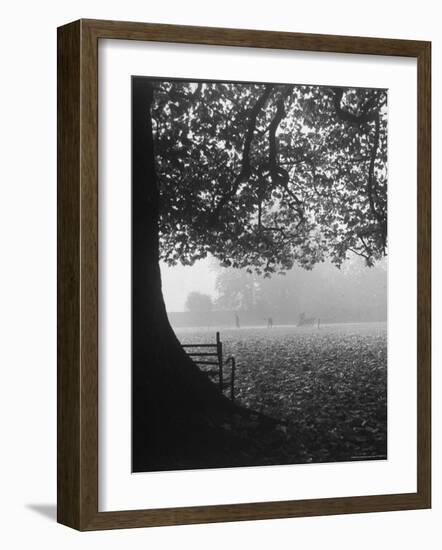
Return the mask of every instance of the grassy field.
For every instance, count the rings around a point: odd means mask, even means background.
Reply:
[[[273,328],[249,327],[237,329],[220,329],[225,356],[234,355],[237,363],[237,375],[235,387],[235,397],[242,405],[280,420],[279,427],[284,443],[276,446],[273,463],[345,461],[349,460],[386,459],[387,450],[387,323],[349,324],[324,325],[319,328],[313,327],[277,326]],[[182,343],[212,343],[215,339],[215,329],[189,328],[175,330]]]

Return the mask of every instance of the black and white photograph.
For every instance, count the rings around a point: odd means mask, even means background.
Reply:
[[[2,546],[7,550],[38,548],[45,550],[127,550],[268,550],[298,546],[303,550],[438,550],[442,518],[441,477],[437,466],[442,460],[442,400],[434,389],[442,386],[442,291],[442,221],[437,204],[442,205],[442,143],[442,39],[439,4],[428,0],[400,5],[377,0],[358,6],[351,0],[300,2],[169,0],[158,2],[83,0],[60,2],[3,2],[3,49],[1,200],[2,269],[0,291],[2,391]]]
[[[381,460],[387,460],[387,317],[388,239],[387,230],[388,90],[313,84],[211,81],[132,76],[132,472],[143,472]]]

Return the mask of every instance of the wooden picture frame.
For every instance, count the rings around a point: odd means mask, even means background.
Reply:
[[[431,116],[430,93],[431,46],[430,42],[386,39],[213,28],[92,20],[80,20],[58,28],[58,461],[58,522],[79,530],[92,530],[339,514],[429,508],[431,504],[430,337],[430,216]],[[418,76],[418,144],[417,196],[418,221],[417,265],[418,270],[417,390],[417,493],[410,493],[206,506],[103,512],[98,511],[98,164],[98,41],[103,38],[194,44],[375,55],[417,58]]]

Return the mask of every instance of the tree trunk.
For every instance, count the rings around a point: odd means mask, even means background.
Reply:
[[[152,83],[145,77],[134,77],[132,83],[132,286],[132,439],[133,471],[207,467],[234,465],[238,439],[233,438],[222,427],[228,417],[238,410],[198,368],[184,351],[169,323],[162,294],[159,261],[159,192],[155,169],[152,124],[150,110],[153,97]]]

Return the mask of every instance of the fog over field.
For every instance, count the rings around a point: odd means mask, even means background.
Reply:
[[[227,326],[235,324],[235,313],[239,316],[240,325],[252,326],[265,324],[268,317],[272,317],[274,324],[297,324],[301,314],[319,319],[324,323],[387,321],[387,258],[372,267],[366,267],[363,259],[353,255],[339,269],[329,262],[320,263],[309,270],[296,267],[282,275],[274,274],[269,278],[258,277],[245,269],[223,268],[212,258],[196,261],[193,266],[173,266],[161,265],[163,294],[171,323],[175,326]],[[191,294],[206,298],[189,304],[188,299]]]

